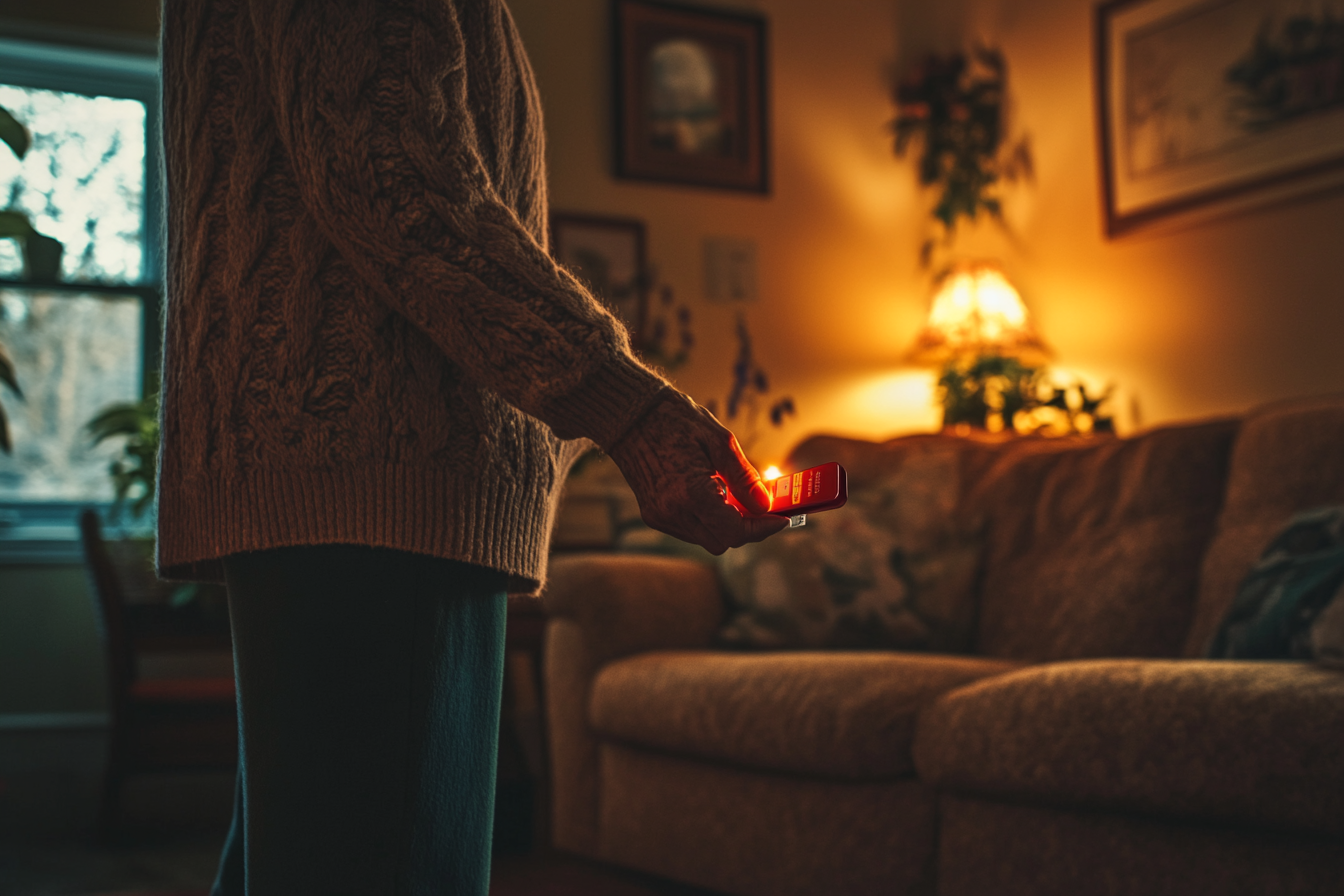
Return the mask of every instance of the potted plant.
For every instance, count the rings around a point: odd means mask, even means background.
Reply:
[[[129,507],[132,519],[139,520],[154,506],[159,438],[159,389],[156,381],[147,395],[138,401],[111,404],[103,409],[85,425],[96,446],[110,438],[125,438],[121,455],[111,462],[108,470],[114,486],[113,518]]]
[[[133,615],[155,618],[141,621],[178,628],[226,624],[228,603],[221,586],[199,583],[165,586],[154,577],[153,561],[155,541],[152,528],[159,442],[159,383],[154,381],[144,397],[137,401],[116,403],[104,408],[85,426],[96,445],[110,439],[124,438],[121,454],[109,464],[109,473],[115,489],[111,517],[115,520],[128,510],[133,524],[120,540],[122,545],[113,553],[123,558],[122,576],[143,582],[141,590],[166,594],[166,599],[133,608]]]
[[[1009,143],[1006,112],[1007,66],[1000,50],[979,46],[969,53],[957,52],[944,56],[930,56],[905,74],[892,88],[898,116],[889,124],[895,136],[895,155],[901,159],[918,143],[921,147],[917,173],[922,186],[938,188],[938,197],[931,213],[933,229],[920,246],[921,263],[928,267],[940,236],[944,245],[952,241],[959,220],[975,221],[982,212],[1003,226],[1001,185],[1032,176],[1033,167],[1029,141],[1024,137]]]

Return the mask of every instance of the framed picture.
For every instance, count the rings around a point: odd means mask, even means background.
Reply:
[[[1339,39],[1341,3],[1302,4],[1296,0],[1114,0],[1098,7],[1096,25],[1096,71],[1102,175],[1107,234],[1115,235],[1160,218],[1204,206],[1243,205],[1291,196],[1344,180],[1344,44]]]
[[[618,177],[768,193],[766,22],[763,17],[640,0],[614,0],[616,172]]]
[[[647,297],[645,227],[640,220],[558,212],[551,215],[551,251],[555,259],[586,284],[599,299],[625,324],[636,342],[644,331]]]

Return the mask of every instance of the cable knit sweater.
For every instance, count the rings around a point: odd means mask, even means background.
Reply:
[[[165,0],[162,36],[168,244],[158,548],[159,573],[169,578],[220,579],[222,556],[291,544],[350,543],[395,548],[484,565],[510,573],[512,589],[534,589],[544,577],[547,542],[563,477],[584,437],[606,448],[619,438],[667,385],[632,356],[622,326],[547,254],[542,122],[537,94],[520,40],[502,0]]]

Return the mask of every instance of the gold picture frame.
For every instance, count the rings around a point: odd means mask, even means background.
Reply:
[[[1106,233],[1112,237],[1168,217],[1242,207],[1285,199],[1344,182],[1344,52],[1335,36],[1338,28],[1327,9],[1313,12],[1292,0],[1111,0],[1096,9],[1096,83],[1102,182]]]

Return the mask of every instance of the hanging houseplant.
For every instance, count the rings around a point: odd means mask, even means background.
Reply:
[[[931,56],[901,77],[892,90],[898,113],[890,125],[895,135],[895,154],[901,159],[917,145],[921,148],[917,173],[922,186],[938,188],[938,196],[931,213],[933,229],[920,246],[921,263],[928,267],[937,242],[951,243],[960,220],[974,221],[983,213],[1003,225],[1001,184],[1032,176],[1033,170],[1029,141],[1023,137],[1009,144],[1006,112],[1007,66],[1000,50],[979,46],[969,53],[959,52],[944,56]]]

